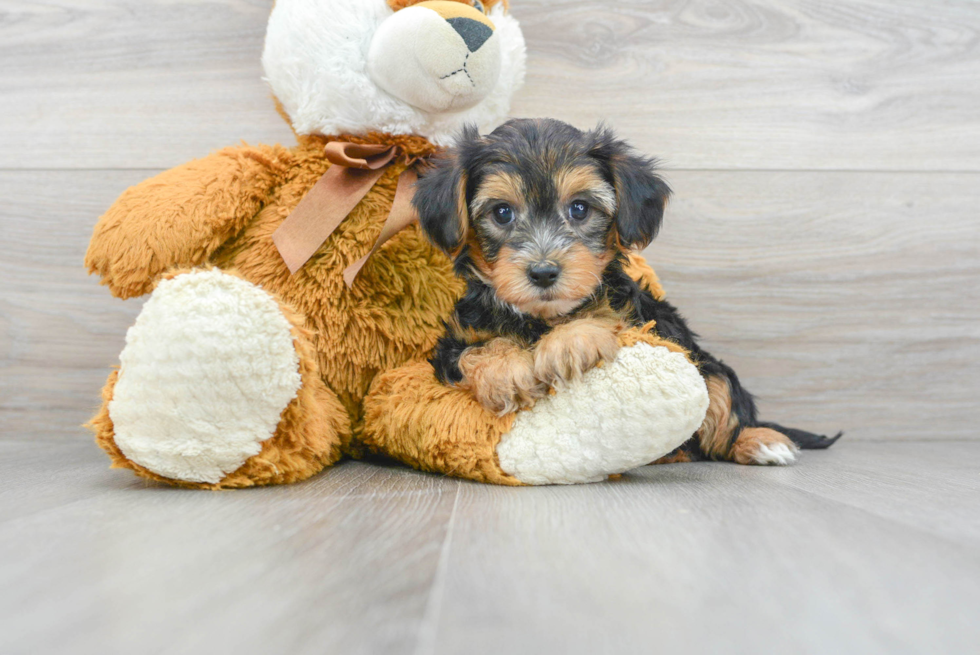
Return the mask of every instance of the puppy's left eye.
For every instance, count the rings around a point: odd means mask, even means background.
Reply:
[[[471,4],[474,8],[483,13],[487,13],[483,3],[479,0],[472,0]]]
[[[493,210],[493,216],[494,220],[498,225],[503,226],[510,224],[514,219],[514,213],[512,208],[506,204],[499,204]]]
[[[589,216],[590,206],[583,201],[574,201],[569,208],[569,215],[572,220],[577,221],[583,221]]]

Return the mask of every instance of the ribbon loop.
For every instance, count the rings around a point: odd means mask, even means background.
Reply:
[[[332,141],[326,145],[325,154],[331,166],[272,235],[272,239],[291,273],[295,274],[316,252],[384,174],[384,170],[401,154],[399,146],[390,146]],[[357,275],[368,259],[390,238],[413,222],[417,217],[411,203],[414,183],[417,177],[413,167],[416,161],[412,160],[400,177],[392,206],[376,242],[368,253],[345,269],[343,276],[346,286],[351,287]]]
[[[357,275],[368,259],[372,256],[392,237],[417,219],[417,215],[411,203],[413,192],[413,186],[418,177],[413,169],[409,168],[402,173],[399,178],[392,207],[382,228],[381,232],[371,250],[363,257],[344,270],[344,280],[348,287],[352,286]]]
[[[332,141],[325,146],[325,156],[331,164],[351,168],[366,170],[381,170],[394,160],[398,153],[398,146],[386,146],[378,144],[356,144],[348,142]]]

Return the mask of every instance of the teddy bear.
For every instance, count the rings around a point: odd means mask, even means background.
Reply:
[[[410,200],[416,172],[467,123],[488,130],[503,121],[524,76],[525,50],[522,32],[504,0],[276,0],[268,22],[262,65],[278,108],[297,136],[295,147],[237,145],[169,170],[126,190],[96,224],[84,263],[120,299],[148,295],[102,393],[102,407],[89,424],[114,465],[176,486],[215,489],[296,482],[312,476],[346,456],[385,455],[422,470],[495,484],[516,485],[592,482],[650,462],[684,442],[701,424],[708,402],[703,380],[682,349],[643,330],[626,331],[618,359],[530,407],[504,416],[492,415],[462,390],[438,383],[427,360],[463,287],[445,254],[426,240],[413,217]],[[630,255],[630,273],[661,294],[654,272],[637,255]]]

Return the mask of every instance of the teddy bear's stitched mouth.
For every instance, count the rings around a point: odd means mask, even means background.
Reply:
[[[463,63],[462,67],[443,76],[438,79],[445,80],[450,78],[460,73],[464,73],[467,77],[474,88],[476,87],[476,84],[469,72],[467,68],[467,65],[470,54],[468,52]]]

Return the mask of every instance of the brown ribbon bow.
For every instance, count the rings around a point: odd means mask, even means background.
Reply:
[[[333,141],[326,144],[325,153],[331,166],[272,235],[273,241],[291,273],[296,273],[316,252],[381,177],[386,167],[402,155],[399,146],[390,146]],[[366,261],[390,238],[416,220],[417,216],[411,204],[413,189],[417,176],[413,167],[415,160],[409,159],[409,166],[399,178],[392,206],[378,238],[369,253],[346,268],[342,276],[349,288]]]

